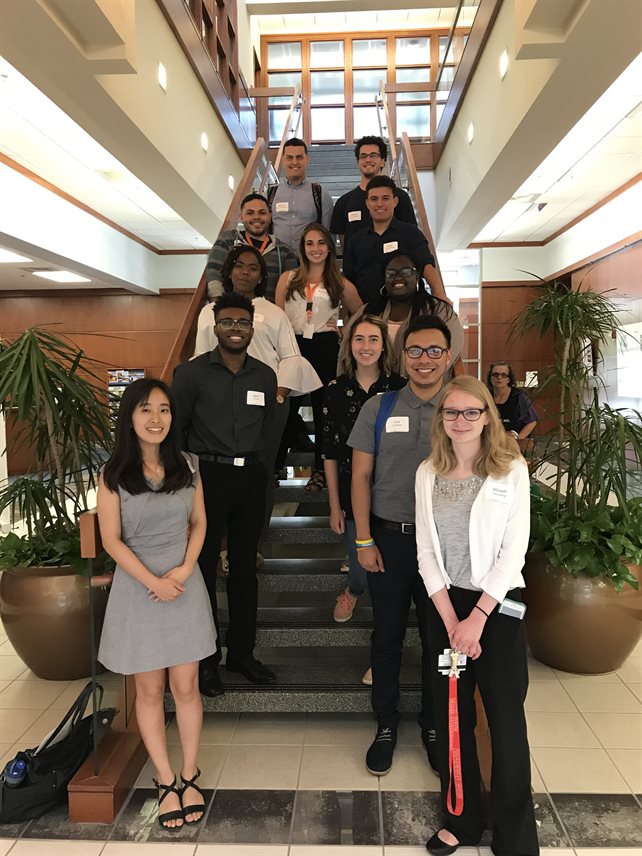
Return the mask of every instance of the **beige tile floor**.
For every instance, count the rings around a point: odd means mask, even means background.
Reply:
[[[419,740],[419,730],[413,722],[402,722],[393,770],[382,780],[368,775],[363,766],[364,753],[374,733],[370,718],[335,715],[212,714],[205,718],[201,756],[205,787],[260,789],[438,790],[437,780],[425,763]],[[536,791],[579,793],[642,793],[642,643],[618,672],[600,676],[570,675],[533,662],[530,670],[531,684],[526,706]],[[24,666],[0,628],[0,766],[13,756],[18,749],[37,744],[59,721],[63,711],[71,704],[85,681],[53,682],[40,680]],[[0,838],[0,856],[145,856],[328,856],[384,856],[380,847],[325,847],[291,846],[159,844],[20,840],[16,842]],[[385,847],[385,856],[418,856],[426,853],[422,847]],[[178,763],[178,736],[174,723],[167,730],[173,759]],[[152,773],[146,766],[139,777],[138,786],[149,787]],[[634,850],[607,849],[608,856],[633,856]],[[471,855],[459,850],[462,856],[487,856],[490,850],[471,848]],[[599,848],[576,852],[576,856],[602,856]],[[102,677],[108,692],[115,686],[115,675]],[[556,856],[567,856],[566,851],[554,850]]]

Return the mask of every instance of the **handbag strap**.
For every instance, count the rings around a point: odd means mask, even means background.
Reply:
[[[49,747],[55,740],[63,729],[69,725],[71,730],[75,727],[85,714],[88,703],[92,696],[92,683],[90,680],[82,690],[79,695],[54,731],[49,735],[46,741],[40,748],[41,751]],[[97,707],[101,706],[104,693],[102,685],[97,684],[96,688],[99,692],[98,696]]]

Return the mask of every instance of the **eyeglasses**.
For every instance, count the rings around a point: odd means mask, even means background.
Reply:
[[[397,270],[396,268],[388,269],[385,273],[385,282],[393,282],[400,276],[406,280],[412,279],[413,275],[417,273],[417,269],[413,267],[405,267]]]
[[[509,377],[509,373],[499,372],[492,372],[491,375],[492,378],[499,379],[507,378]]]
[[[461,410],[450,408],[444,408],[442,411],[442,417],[444,421],[455,422],[459,415],[463,415],[465,420],[469,422],[475,422],[479,420],[481,416],[488,408],[484,407],[482,408],[472,408]]]
[[[380,153],[360,153],[357,160],[372,160],[381,159]]]
[[[216,322],[223,330],[231,330],[234,326],[243,331],[249,331],[252,327],[252,322],[246,319],[236,319],[224,318]]]
[[[437,346],[422,347],[418,346],[411,346],[404,348],[404,351],[409,358],[414,359],[419,359],[425,352],[431,359],[439,359],[443,354],[449,350],[448,348],[444,348]]]

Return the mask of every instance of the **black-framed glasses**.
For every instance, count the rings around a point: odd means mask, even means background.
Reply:
[[[444,408],[442,411],[442,418],[446,421],[452,422],[456,421],[459,415],[463,415],[465,420],[469,422],[475,422],[479,420],[481,416],[487,409],[487,407],[481,408],[469,408],[462,410],[451,408]]]
[[[419,359],[424,352],[432,359],[439,359],[443,354],[449,350],[448,348],[444,348],[437,346],[419,347],[421,346],[411,346],[404,348],[405,355],[412,359]]]
[[[374,153],[360,153],[357,160],[370,160],[381,159],[381,154],[378,152]]]
[[[405,267],[400,269],[392,268],[385,271],[385,282],[394,282],[400,275],[405,280],[409,280],[417,273],[417,269],[413,267]]]
[[[492,372],[491,375],[492,378],[499,379],[509,378],[509,374],[504,372]]]
[[[236,326],[239,330],[247,332],[252,328],[252,321],[245,319],[236,319],[224,318],[216,322],[223,330],[230,330]]]

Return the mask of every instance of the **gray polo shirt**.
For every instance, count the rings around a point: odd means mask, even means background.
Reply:
[[[273,233],[281,241],[298,252],[299,244],[304,228],[309,223],[318,221],[317,212],[312,191],[312,184],[307,178],[299,185],[291,184],[286,180],[282,180],[279,184],[271,204],[272,211]],[[329,229],[331,222],[334,204],[331,197],[325,189],[321,188],[322,225]]]
[[[432,423],[439,394],[429,401],[420,400],[407,385],[400,392],[391,415],[383,427],[374,469],[371,498],[371,512],[380,518],[401,523],[415,523],[415,477],[418,466],[430,454]],[[354,449],[375,455],[375,424],[382,397],[378,395],[366,402],[363,406],[348,440],[348,445]]]

